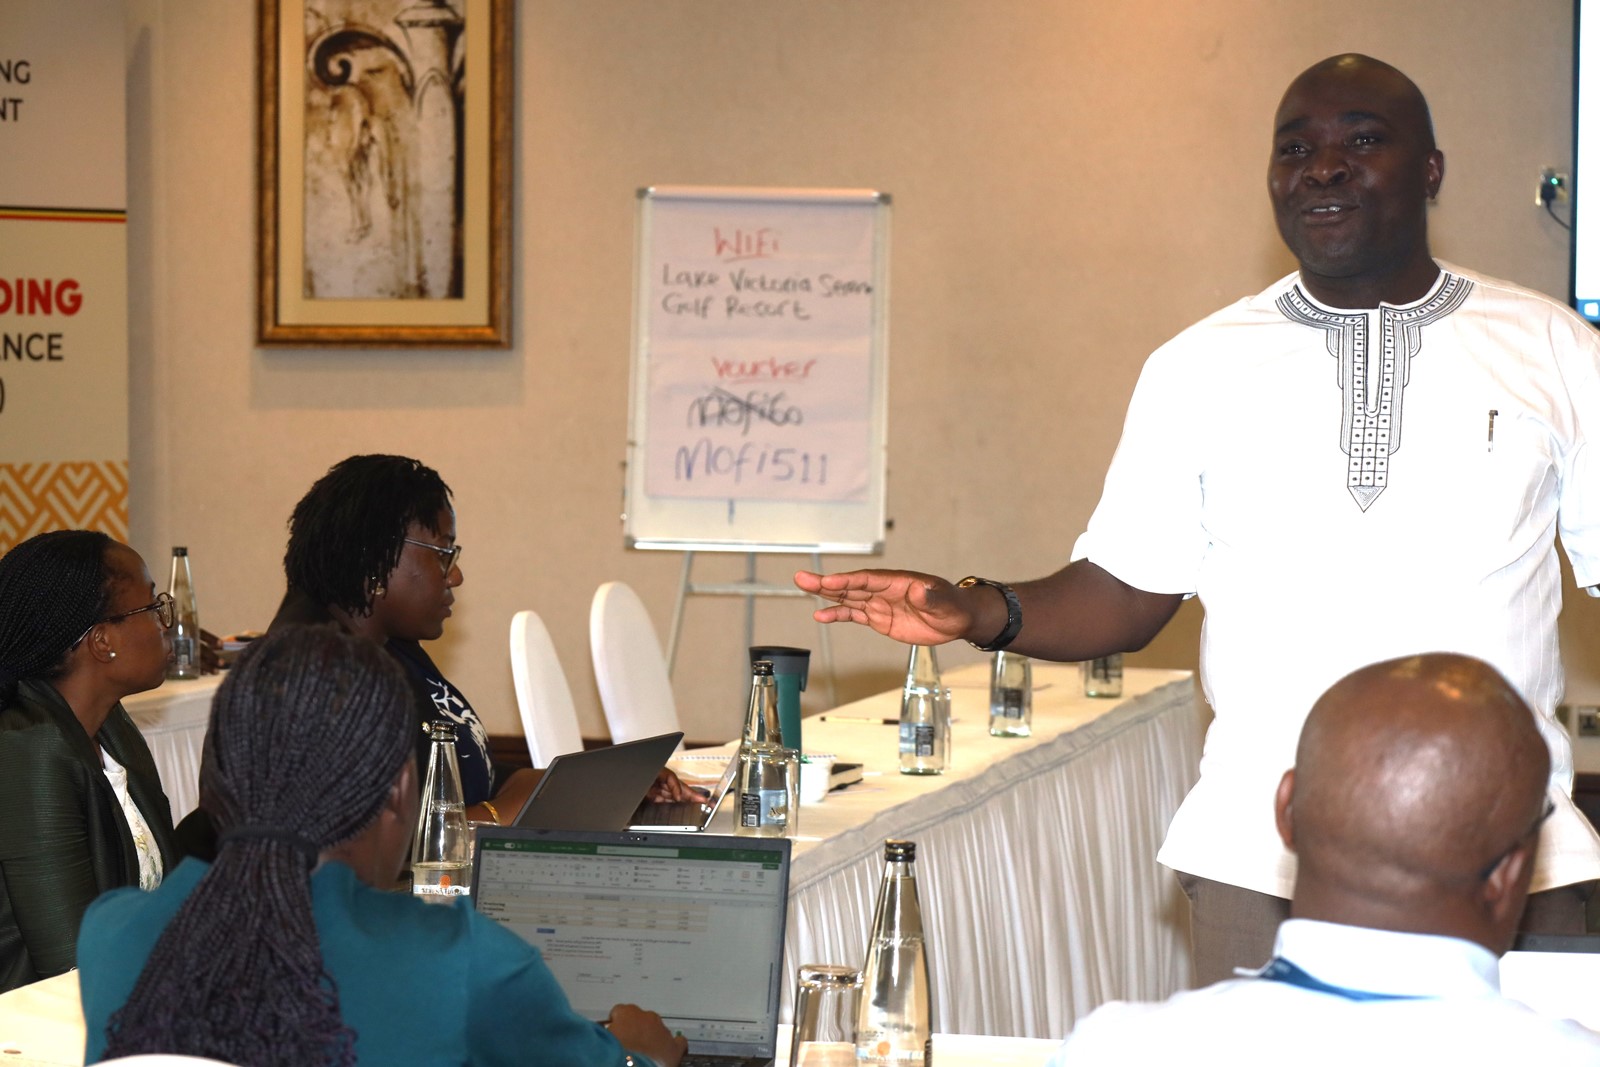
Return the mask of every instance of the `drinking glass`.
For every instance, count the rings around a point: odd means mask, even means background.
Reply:
[[[857,969],[836,965],[812,964],[799,967],[794,1002],[793,1038],[791,1045],[790,1067],[854,1067],[856,1062],[855,1043],[857,1004],[861,988],[861,975]]]

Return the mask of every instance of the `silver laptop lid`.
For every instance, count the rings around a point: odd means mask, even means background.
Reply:
[[[536,946],[577,1012],[595,1021],[604,1020],[615,1003],[634,1003],[661,1015],[669,1029],[683,1032],[694,1055],[773,1057],[783,976],[782,953],[788,896],[790,842],[786,839],[623,832],[546,831],[511,828],[480,828],[472,889],[474,908]]]
[[[555,757],[512,822],[517,826],[547,829],[586,829],[625,830],[634,811],[682,739],[681,731],[660,735]]]

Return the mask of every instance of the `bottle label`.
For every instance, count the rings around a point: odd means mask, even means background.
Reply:
[[[740,797],[739,823],[746,828],[765,826],[783,826],[787,824],[788,810],[788,795],[785,789],[746,790]]]
[[[899,1065],[903,1067],[914,1067],[919,1064],[926,1066],[931,1064],[931,1038],[925,1039],[919,1047],[915,1042],[915,1034],[885,1030],[866,1030],[858,1034],[856,1045],[856,1061],[861,1064],[884,1065]],[[913,1043],[907,1043],[908,1036]]]
[[[467,863],[448,862],[420,862],[412,865],[413,895],[429,903],[448,903],[456,897],[467,895],[470,891],[471,864]]]
[[[1003,717],[1010,719],[1021,719],[1023,714],[1023,702],[1024,694],[1022,689],[1007,687],[1000,690]]]
[[[930,757],[934,754],[935,736],[935,728],[933,724],[918,724],[913,727],[913,738],[914,754],[919,757]]]
[[[1111,656],[1094,659],[1091,663],[1090,676],[1095,682],[1111,682],[1121,680],[1123,673],[1121,656]]]

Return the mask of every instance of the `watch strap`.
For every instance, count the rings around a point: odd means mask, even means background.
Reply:
[[[1022,614],[1019,600],[1013,589],[1002,583],[976,576],[967,576],[956,584],[961,588],[970,588],[981,585],[991,587],[999,591],[1005,600],[1007,615],[1005,626],[991,642],[984,644],[969,640],[968,643],[980,651],[989,652],[999,651],[1009,646],[1021,630],[1022,624]]]

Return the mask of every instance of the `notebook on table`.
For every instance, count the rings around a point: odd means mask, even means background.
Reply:
[[[555,756],[512,823],[523,828],[620,830],[627,827],[633,813],[682,739],[680,731],[605,747]]]
[[[624,832],[536,831],[508,827],[480,829],[472,888],[473,905],[481,914],[513,930],[538,949],[576,1011],[593,1021],[605,1020],[615,1003],[633,1003],[660,1014],[669,1029],[685,1034],[690,1049],[683,1066],[764,1067],[774,1061],[782,980],[782,950],[788,898],[790,843],[787,839]]]

